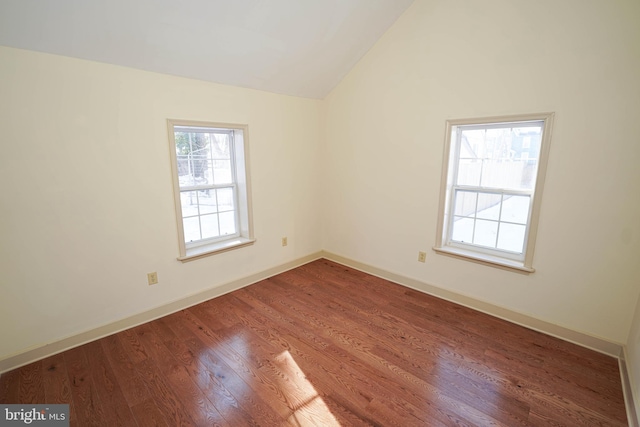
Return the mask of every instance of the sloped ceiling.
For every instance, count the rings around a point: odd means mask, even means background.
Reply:
[[[0,0],[0,45],[68,56],[214,82],[309,98],[324,98],[414,0]]]

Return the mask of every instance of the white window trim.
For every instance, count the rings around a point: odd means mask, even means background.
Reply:
[[[167,121],[169,140],[177,230],[180,255],[176,258],[181,261],[186,262],[254,244],[255,240],[253,235],[250,182],[249,172],[248,125],[168,119]],[[236,130],[241,131],[242,141],[235,140],[233,144],[234,153],[232,157],[233,171],[235,175],[234,185],[236,189],[237,222],[238,232],[227,238],[189,244],[185,243],[180,195],[180,191],[174,129],[181,126],[208,128],[206,129]]]
[[[534,272],[533,261],[543,189],[546,173],[554,113],[530,114],[466,119],[446,120],[445,143],[437,225],[436,244],[433,250],[440,254],[452,256],[461,259],[526,274]],[[536,183],[530,207],[531,211],[523,260],[517,260],[499,256],[479,250],[462,247],[447,243],[447,238],[453,188],[452,179],[454,171],[451,165],[451,152],[452,146],[451,135],[453,127],[474,124],[483,125],[496,123],[523,122],[527,121],[544,121],[544,126],[542,135]]]

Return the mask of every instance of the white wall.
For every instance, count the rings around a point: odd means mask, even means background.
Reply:
[[[321,250],[319,203],[316,194],[319,175],[318,152],[320,145],[320,102],[230,87],[67,58],[0,47],[0,181],[3,187],[0,202],[0,359],[167,303]],[[183,264],[176,260],[178,250],[166,118],[198,120],[248,124],[256,245]],[[158,271],[159,285],[147,286],[146,272]],[[280,237],[288,235],[289,245],[281,248]]]
[[[325,174],[323,247],[327,251],[580,332],[621,344],[626,342],[640,288],[640,34],[640,3],[635,0],[543,0],[534,2],[527,0],[417,0],[325,100],[326,142],[324,152],[330,173]],[[445,119],[555,111],[556,117],[534,261],[535,273],[527,276],[435,254],[430,248],[434,245],[443,150]],[[426,264],[416,262],[418,250],[429,251]]]

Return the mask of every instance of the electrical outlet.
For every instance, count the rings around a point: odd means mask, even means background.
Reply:
[[[283,237],[281,241],[282,247],[287,246],[288,242],[288,241],[287,237]]]
[[[153,285],[158,283],[158,276],[157,272],[147,273],[148,280],[148,284],[150,285]]]
[[[426,252],[424,252],[420,251],[418,254],[418,261],[422,263],[425,263],[426,261]]]

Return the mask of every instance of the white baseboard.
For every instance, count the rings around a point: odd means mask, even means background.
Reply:
[[[326,251],[321,251],[322,257],[367,273],[399,284],[413,289],[502,319],[561,339],[620,359],[623,344],[614,343],[602,338],[596,337],[548,322],[502,307],[461,294],[454,292],[411,278],[366,264]]]
[[[322,252],[317,252],[269,269],[199,292],[132,316],[95,328],[23,351],[0,360],[0,374],[70,349],[104,337],[159,318],[244,287],[307,263],[322,257]]]

